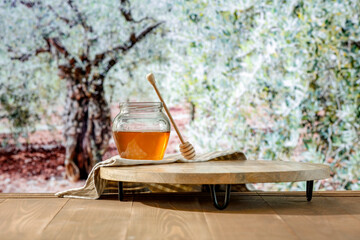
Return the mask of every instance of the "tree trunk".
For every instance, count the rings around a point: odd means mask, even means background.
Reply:
[[[82,83],[73,79],[67,79],[67,94],[64,118],[65,126],[64,130],[66,153],[65,161],[66,175],[72,181],[76,181],[80,179],[86,179],[91,170],[94,165],[102,160],[102,156],[107,150],[111,133],[111,125],[110,108],[104,97],[103,83],[103,79],[92,80],[90,86],[86,86]]]

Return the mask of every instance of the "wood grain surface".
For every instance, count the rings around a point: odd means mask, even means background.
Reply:
[[[39,238],[49,222],[53,219],[60,210],[66,203],[69,199],[57,199],[53,198],[48,200],[40,199],[7,199],[0,204],[0,239],[34,239]]]
[[[52,193],[0,193],[0,200],[7,199],[14,199],[21,198],[19,199],[27,198],[25,199],[34,198],[42,199],[47,198],[58,198]]]
[[[328,200],[332,198],[324,197],[316,198],[316,201],[308,202],[304,201],[304,199],[300,197],[286,197],[280,199],[276,197],[263,197],[264,199],[271,207],[287,224],[294,232],[299,239],[316,239],[320,240],[335,239],[353,239],[355,240],[360,238],[359,229],[360,225],[360,221],[345,210],[353,207],[351,206],[359,205],[360,199],[357,199],[357,204],[355,202],[351,205],[343,205],[341,200],[336,202]],[[357,211],[353,211],[355,212],[360,213]]]
[[[212,205],[210,197],[207,193],[188,193],[140,194],[126,197],[126,202],[119,202],[114,195],[106,196],[99,200],[59,199],[49,194],[38,195],[26,194],[0,194],[0,240],[15,239],[103,239],[211,239],[229,240],[234,239],[352,239],[359,239],[360,233],[360,191],[352,192],[315,192],[312,202],[306,202],[305,192],[266,192],[232,193],[229,208],[222,211],[215,209]],[[222,199],[221,193],[218,198]]]
[[[169,199],[168,197],[156,197],[152,199],[143,199],[139,202],[135,199],[132,213],[126,239],[136,239],[140,236],[143,236],[139,239],[200,239],[213,239],[207,225],[204,214],[200,211],[201,207],[196,198],[190,197],[191,198],[186,197],[173,199]]]
[[[122,202],[114,200],[103,201],[76,199],[70,199],[68,203],[63,208],[52,221],[50,225],[46,228],[43,235],[44,239],[101,239],[105,236],[111,237],[113,239],[124,239],[131,213],[132,202]]]
[[[342,206],[342,207],[346,214],[348,214],[360,220],[360,199],[357,197],[336,198],[333,197],[329,198],[325,198],[333,204],[338,206]],[[349,207],[347,206],[351,206],[351,208]]]
[[[274,161],[254,160],[238,161],[212,161],[196,163],[177,163],[157,165],[143,165],[123,167],[102,167],[100,170],[100,177],[109,180],[131,182],[162,183],[189,184],[231,184],[252,183],[275,182],[289,182],[324,179],[330,177],[330,170],[329,166],[320,164],[280,161]]]
[[[261,197],[256,197],[244,197],[232,199],[229,207],[221,212],[221,214],[217,214],[218,210],[214,209],[212,203],[206,199],[201,200],[201,205],[211,232],[214,239],[227,239],[225,240],[250,239],[298,239],[291,228],[287,225]]]

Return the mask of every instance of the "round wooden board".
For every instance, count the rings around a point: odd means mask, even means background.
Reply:
[[[230,184],[253,183],[278,182],[285,182],[306,181],[324,179],[330,177],[330,167],[322,164],[280,161],[248,160],[237,160],[233,161],[213,161],[194,163],[176,163],[157,165],[143,165],[119,167],[100,167],[100,177],[108,180],[128,182],[161,183],[186,184]]]

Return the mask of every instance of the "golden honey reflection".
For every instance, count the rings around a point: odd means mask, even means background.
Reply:
[[[157,160],[161,160],[163,157],[168,143],[170,132],[128,132],[115,131],[113,134],[114,138],[119,154],[123,158],[131,159],[135,159],[142,160],[140,159]]]

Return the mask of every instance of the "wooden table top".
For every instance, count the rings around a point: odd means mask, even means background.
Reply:
[[[0,194],[0,239],[106,239],[241,239],[336,239],[359,239],[360,233],[360,191],[355,192],[315,192],[312,202],[306,202],[305,192],[295,192],[273,193],[265,192],[233,193],[229,207],[222,211],[214,209],[207,193],[169,194],[144,194],[126,198],[124,202],[117,201],[116,196],[109,196],[99,200],[90,200],[57,198],[49,194]]]
[[[323,164],[305,163],[300,162],[280,161],[248,160],[229,160],[225,161],[214,161],[191,163],[176,163],[156,165],[142,165],[132,166],[110,167],[102,167],[100,170],[100,178],[116,181],[156,183],[194,184],[232,184],[253,183],[276,182],[289,182],[324,179],[330,177],[330,170],[329,166]]]

